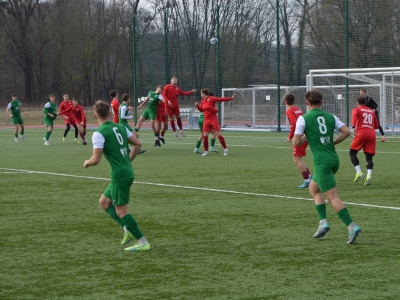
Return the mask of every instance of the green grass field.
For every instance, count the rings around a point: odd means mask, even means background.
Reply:
[[[355,245],[347,245],[347,229],[328,205],[328,214],[331,230],[323,239],[316,240],[312,237],[318,226],[318,218],[308,191],[296,188],[303,182],[291,157],[291,145],[286,142],[287,133],[263,133],[223,132],[229,148],[229,156],[211,153],[207,158],[192,153],[199,133],[191,130],[179,141],[167,132],[166,145],[154,149],[152,133],[148,130],[141,131],[141,140],[147,152],[132,161],[136,176],[129,207],[152,247],[148,253],[125,253],[120,244],[124,231],[98,207],[98,200],[109,182],[109,165],[105,159],[96,167],[83,169],[83,161],[91,156],[91,145],[74,144],[71,130],[66,145],[61,142],[62,130],[55,130],[50,139],[51,146],[43,146],[44,129],[27,129],[25,135],[28,141],[15,143],[12,129],[0,129],[0,183],[1,191],[0,230],[2,237],[0,252],[0,299],[398,299],[400,294],[399,275],[400,259],[398,239],[400,206],[399,171],[400,138],[388,138],[386,143],[378,143],[372,185],[364,186],[363,181],[352,183],[355,172],[348,155],[350,139],[337,146],[341,164],[337,177],[339,195],[346,203],[353,218],[363,230]],[[310,150],[304,160],[312,170],[312,159]],[[365,172],[365,155],[359,153],[361,165]],[[216,148],[222,149],[217,139]]]

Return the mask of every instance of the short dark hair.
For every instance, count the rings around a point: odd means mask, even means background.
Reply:
[[[308,102],[313,105],[321,103],[322,99],[322,95],[318,90],[314,89],[311,89],[313,90],[307,92],[305,95],[305,97]]]
[[[284,97],[284,102],[285,100],[286,104],[291,105],[293,105],[295,100],[295,96],[292,94],[286,94]]]
[[[12,94],[12,97],[17,97],[17,95],[16,94]]]
[[[111,90],[109,93],[109,94],[112,98],[116,97],[117,93],[116,90]]]
[[[111,105],[106,102],[101,100],[99,100],[94,104],[93,108],[97,116],[98,116],[103,119],[106,119],[109,115],[111,107],[109,106]]]
[[[73,98],[72,101],[77,101],[78,103],[78,99],[77,98]]]
[[[161,85],[157,85],[156,89],[161,88],[163,89],[165,87]]]
[[[207,89],[202,89],[201,92],[202,93],[208,96],[209,94],[209,90]]]
[[[53,93],[49,94],[49,97],[55,97],[57,96]]]
[[[367,100],[366,97],[360,97],[357,99],[357,103],[362,105],[366,105],[367,104]]]
[[[208,93],[209,96],[214,96],[213,92],[209,91],[209,95]]]
[[[360,89],[360,91],[362,91],[366,93],[367,93],[365,89]]]
[[[130,97],[129,94],[123,94],[122,97],[122,101],[125,101],[129,100]]]

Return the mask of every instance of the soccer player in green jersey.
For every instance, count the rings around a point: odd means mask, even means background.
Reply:
[[[134,129],[137,133],[140,130],[142,123],[146,120],[150,119],[155,138],[155,142],[154,146],[161,146],[159,138],[158,128],[156,126],[156,121],[158,105],[160,101],[164,102],[161,94],[163,90],[163,86],[158,85],[155,91],[151,90],[145,100],[137,107],[140,108],[145,104],[148,103],[147,109],[143,112],[138,121]]]
[[[100,126],[93,134],[92,138],[93,146],[93,152],[91,158],[84,161],[83,166],[86,168],[97,165],[101,160],[103,153],[109,163],[111,168],[111,182],[104,193],[99,200],[100,207],[106,211],[121,227],[125,227],[129,232],[130,239],[125,237],[123,241],[129,242],[133,235],[139,242],[131,247],[125,248],[126,251],[139,251],[150,250],[150,245],[144,236],[135,219],[128,211],[128,206],[131,186],[134,180],[134,173],[131,162],[139,152],[141,145],[140,141],[124,126],[111,121],[111,106],[106,102],[100,100],[95,103],[94,108],[95,116]],[[128,143],[132,145],[131,151],[128,150]]]
[[[312,152],[314,168],[314,174],[311,182],[309,186],[309,190],[314,200],[320,221],[318,231],[314,234],[314,238],[321,238],[331,229],[327,221],[325,200],[323,194],[326,197],[339,217],[347,227],[349,237],[347,243],[350,244],[354,243],[357,237],[361,233],[361,228],[354,223],[345,205],[338,196],[337,192],[336,181],[334,175],[337,171],[339,167],[339,159],[334,146],[347,138],[351,133],[349,128],[335,116],[321,110],[322,100],[322,94],[317,90],[314,89],[306,93],[305,98],[309,112],[298,118],[296,123],[296,127],[293,139],[293,146],[299,146],[307,140]],[[333,136],[335,128],[341,133],[334,139]]]
[[[202,111],[199,116],[199,118],[198,122],[200,134],[195,146],[194,153],[196,154],[200,154],[202,153],[199,149],[204,137],[203,128],[204,118],[204,114]],[[215,147],[216,136],[217,136],[214,130],[212,132],[211,145],[209,151],[217,153],[219,152]],[[215,95],[211,92],[209,92],[209,96],[212,96]]]
[[[135,137],[138,138],[138,135],[129,124],[128,121],[129,119],[133,119],[132,113],[132,109],[134,109],[130,106],[128,106],[128,104],[130,100],[130,96],[127,94],[123,94],[122,97],[122,103],[120,104],[118,113],[119,123],[120,124],[124,126],[132,133],[134,133]],[[140,150],[138,154],[142,154],[143,153],[147,151],[145,150]]]
[[[25,141],[27,140],[24,136],[24,125],[23,120],[21,116],[21,109],[27,116],[27,114],[22,107],[21,104],[20,100],[17,100],[17,96],[18,95],[14,94],[12,96],[12,100],[8,105],[6,110],[9,115],[12,119],[13,125],[15,125],[15,142],[18,142],[18,134],[19,126],[21,129],[21,134],[20,138]]]
[[[44,120],[44,122],[48,130],[47,129],[46,135],[44,139],[45,141],[44,145],[50,145],[48,141],[53,129],[53,122],[56,117],[57,117],[56,96],[55,94],[50,94],[49,97],[50,101],[49,102],[45,104],[43,111],[45,115]]]

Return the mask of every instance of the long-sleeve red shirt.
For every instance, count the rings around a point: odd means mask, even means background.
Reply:
[[[192,91],[183,92],[178,86],[172,84],[168,84],[164,87],[163,92],[163,94],[162,95],[165,101],[165,106],[168,106],[168,102],[169,100],[172,104],[172,107],[175,107],[177,104],[178,106],[178,95],[186,96],[192,94]]]
[[[298,107],[294,106],[292,106],[286,111],[286,115],[289,121],[290,125],[290,131],[288,137],[289,141],[290,140],[293,138],[297,120],[299,116],[302,116],[303,114],[302,110]]]
[[[69,100],[65,101],[65,100],[61,102],[59,109],[59,114],[63,115],[64,117],[66,116],[70,118],[75,116],[74,115],[72,111],[73,107],[73,105],[72,100]]]
[[[210,96],[201,101],[200,105],[197,106],[197,107],[199,111],[204,113],[204,121],[209,120],[217,116],[218,109],[215,107],[215,103],[220,102],[225,102],[230,101],[234,98],[230,97],[224,98],[221,98]]]

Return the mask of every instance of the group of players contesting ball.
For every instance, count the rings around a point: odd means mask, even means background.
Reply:
[[[287,107],[286,114],[291,125],[287,141],[293,143],[293,158],[305,182],[298,188],[308,188],[314,201],[320,224],[313,238],[321,238],[331,229],[327,219],[325,197],[348,229],[348,244],[353,244],[361,231],[360,227],[354,223],[347,208],[338,196],[335,175],[339,167],[339,159],[334,146],[344,140],[353,133],[353,139],[350,146],[350,157],[356,171],[355,182],[364,176],[359,165],[357,154],[363,148],[367,163],[367,174],[364,184],[370,186],[372,175],[373,163],[372,158],[375,154],[376,144],[376,129],[380,130],[383,143],[385,140],[384,133],[379,123],[377,104],[373,99],[367,96],[365,90],[360,90],[360,96],[357,100],[357,107],[352,110],[352,131],[335,116],[322,110],[322,94],[314,89],[305,93],[305,102],[309,110],[305,115],[294,103],[296,98],[291,94],[285,95],[284,102]],[[111,170],[111,182],[99,200],[100,207],[124,229],[124,235],[121,245],[125,246],[135,238],[138,242],[130,247],[125,248],[125,252],[150,250],[150,245],[140,229],[135,219],[128,211],[128,206],[131,186],[134,180],[134,173],[131,162],[141,151],[141,144],[137,133],[145,120],[150,120],[155,139],[155,146],[161,147],[160,141],[165,144],[164,136],[167,126],[167,113],[170,119],[171,128],[176,138],[185,137],[182,124],[178,102],[178,95],[186,96],[197,92],[196,88],[184,93],[177,85],[178,79],[172,76],[171,83],[164,86],[157,86],[139,106],[148,105],[134,128],[129,127],[128,120],[132,118],[132,107],[128,105],[130,98],[127,94],[122,94],[122,104],[118,100],[118,95],[116,91],[109,92],[112,98],[111,105],[99,99],[94,106],[94,115],[100,126],[92,135],[93,151],[92,156],[82,164],[86,168],[97,165],[101,160],[103,154],[110,164]],[[219,152],[213,147],[217,136],[224,149],[224,156],[228,156],[228,149],[218,121],[216,103],[230,101],[236,98],[236,94],[227,98],[214,97],[208,89],[201,89],[201,102],[196,102],[195,106],[202,113],[199,120],[200,135],[193,153],[201,153],[199,147],[204,140],[204,152],[201,156],[208,156],[208,151]],[[49,145],[49,138],[53,129],[53,121],[59,113],[63,116],[66,126],[63,139],[64,143],[71,124],[75,129],[75,142],[79,144],[78,133],[86,146],[86,116],[77,99],[69,100],[68,94],[64,94],[58,113],[57,111],[55,94],[49,94],[50,101],[43,108],[45,124],[48,130],[44,139],[45,145]],[[15,141],[18,142],[18,128],[21,128],[21,139],[25,141],[23,121],[20,112],[25,112],[15,94],[13,94],[11,103],[7,106],[7,112],[12,119],[15,126]],[[302,158],[306,153],[307,144],[312,151],[314,172],[312,176]],[[212,133],[211,146],[209,150],[208,135]],[[335,139],[334,130],[341,132]],[[175,125],[174,118],[176,118],[179,134]]]

